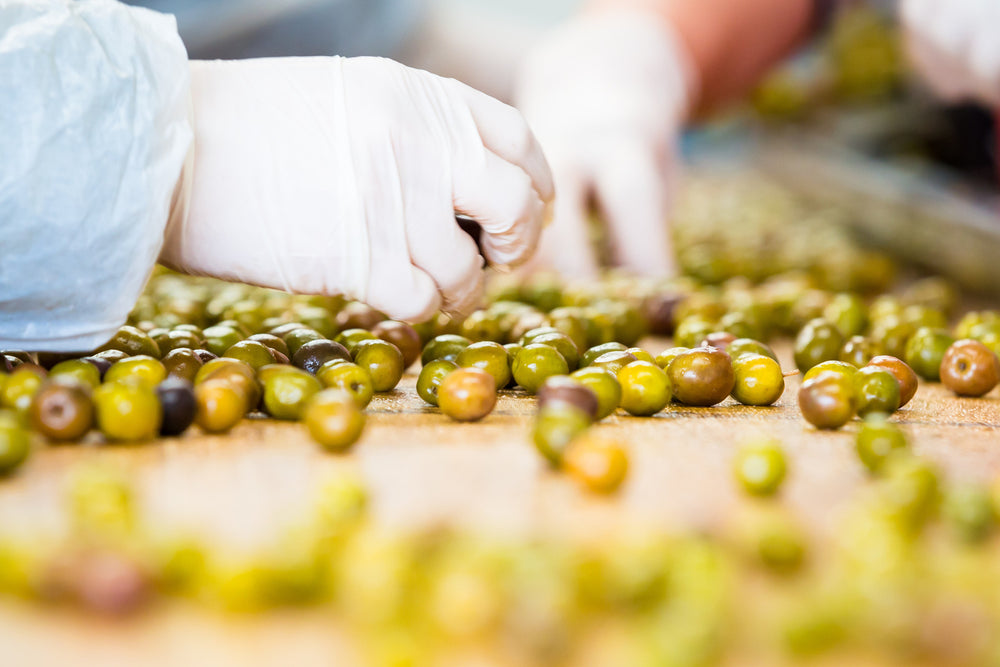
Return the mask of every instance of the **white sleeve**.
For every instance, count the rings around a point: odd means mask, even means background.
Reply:
[[[106,0],[1,0],[0,5],[0,348],[48,351],[87,351],[105,342],[126,319],[157,260],[179,177],[192,145],[188,59],[172,17]]]

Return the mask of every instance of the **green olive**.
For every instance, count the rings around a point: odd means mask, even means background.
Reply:
[[[773,358],[748,352],[741,355],[733,360],[734,379],[734,386],[731,394],[733,398],[742,404],[754,406],[765,406],[774,404],[783,394],[785,385],[784,378],[780,365]]]
[[[620,406],[630,414],[636,416],[651,416],[663,410],[671,400],[671,383],[666,373],[654,363],[647,361],[636,361],[627,365],[618,372],[617,378],[621,387]]]
[[[455,362],[445,359],[438,359],[425,364],[422,368],[417,381],[417,392],[424,401],[433,406],[439,406],[438,392],[440,385],[446,376],[459,367]]]
[[[567,362],[555,348],[544,344],[528,344],[518,355],[514,361],[512,370],[514,379],[519,385],[529,393],[535,393],[548,377],[568,374],[569,370]]]
[[[734,469],[737,480],[748,494],[758,496],[770,496],[777,492],[786,475],[787,467],[784,451],[778,442],[771,440],[763,440],[742,446],[737,453],[734,463]]]

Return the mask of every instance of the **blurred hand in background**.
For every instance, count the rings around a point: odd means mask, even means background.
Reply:
[[[557,29],[537,47],[524,64],[515,99],[538,136],[554,170],[558,195],[553,224],[545,231],[536,262],[572,278],[596,278],[600,266],[591,241],[589,223],[592,201],[608,225],[606,234],[615,264],[640,274],[661,275],[674,273],[674,259],[669,231],[666,225],[670,187],[677,157],[676,141],[698,85],[687,49],[669,23],[652,19],[644,11],[590,11]]]
[[[677,271],[669,227],[670,195],[679,166],[678,139],[685,123],[692,114],[745,94],[768,68],[806,37],[817,10],[812,0],[703,0],[694,3],[671,0],[606,0],[588,3],[581,14],[545,37],[523,62],[514,97],[535,131],[553,169],[557,193],[554,223],[544,232],[535,264],[574,278],[593,278],[600,269],[597,253],[591,242],[591,208],[603,222],[613,265],[641,275],[668,276]]]
[[[903,0],[901,4],[901,16],[907,32],[907,46],[913,63],[931,87],[948,101],[977,101],[1000,108],[1000,0]]]

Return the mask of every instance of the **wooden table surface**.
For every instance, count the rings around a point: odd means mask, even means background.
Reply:
[[[82,461],[109,461],[124,468],[135,483],[145,521],[204,536],[221,549],[237,552],[261,545],[307,510],[318,484],[343,471],[358,473],[369,489],[376,521],[406,530],[443,524],[514,536],[541,534],[596,540],[627,527],[663,530],[708,529],[722,525],[741,500],[729,466],[737,444],[760,433],[775,437],[785,444],[791,468],[782,499],[820,540],[866,475],[853,450],[857,422],[837,432],[817,432],[802,420],[795,401],[799,380],[791,377],[781,401],[772,408],[747,408],[728,401],[712,410],[672,406],[654,418],[609,417],[597,428],[624,441],[630,453],[630,478],[617,496],[609,500],[582,493],[567,477],[549,471],[529,441],[534,400],[515,394],[502,396],[494,413],[479,424],[456,424],[423,403],[414,390],[415,377],[409,374],[394,393],[373,399],[365,436],[348,456],[327,455],[312,442],[299,424],[247,420],[227,436],[206,436],[193,432],[182,438],[135,447],[64,446],[37,451],[17,476],[0,484],[0,524],[6,532],[58,532],[64,524],[63,491],[67,477]],[[0,647],[20,665],[68,664],[68,656],[88,656],[72,664],[352,665],[343,637],[326,620],[308,612],[285,612],[233,620],[184,604],[170,604],[126,621],[108,621],[4,600],[0,605]],[[949,479],[990,482],[1000,474],[1000,402],[995,391],[984,399],[957,399],[939,385],[922,384],[913,401],[896,416],[917,452],[939,464]],[[649,340],[646,348],[658,352],[665,343]],[[779,348],[785,367],[791,367],[788,350]]]

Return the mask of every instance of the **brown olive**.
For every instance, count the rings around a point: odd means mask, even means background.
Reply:
[[[582,410],[590,415],[592,419],[597,419],[599,404],[597,394],[590,388],[578,380],[569,376],[558,375],[547,378],[537,392],[538,406],[540,410],[556,404],[570,404]]]
[[[869,362],[868,366],[878,366],[892,373],[896,378],[900,386],[900,409],[904,406],[912,399],[916,392],[918,387],[918,378],[915,372],[902,360],[893,356],[885,355],[878,355]]]
[[[50,440],[57,441],[72,441],[79,440],[92,428],[94,420],[94,405],[89,387],[78,382],[72,381],[62,382],[57,380],[46,384],[34,395],[29,411],[30,418],[34,428]]]
[[[947,350],[940,364],[940,374],[941,382],[952,391],[961,396],[980,397],[991,391],[1000,381],[1000,363],[994,353],[983,343],[969,339],[963,339],[952,344]]]
[[[855,414],[853,380],[837,372],[825,371],[804,382],[799,389],[798,398],[799,406],[803,416],[809,423],[820,429],[837,429],[849,421]]]
[[[375,336],[396,346],[402,354],[405,368],[409,368],[420,357],[422,350],[421,338],[415,328],[408,324],[396,321],[387,320],[377,324],[371,331]]]
[[[729,396],[735,386],[735,375],[730,357],[726,352],[710,347],[699,347],[680,354],[671,361],[668,367],[668,374],[673,390],[674,397],[683,404],[695,406],[711,406],[721,402]]]
[[[476,367],[468,367],[456,369],[443,379],[438,390],[438,404],[442,412],[456,421],[477,421],[488,415],[494,408],[497,396],[494,377],[486,371]]]

